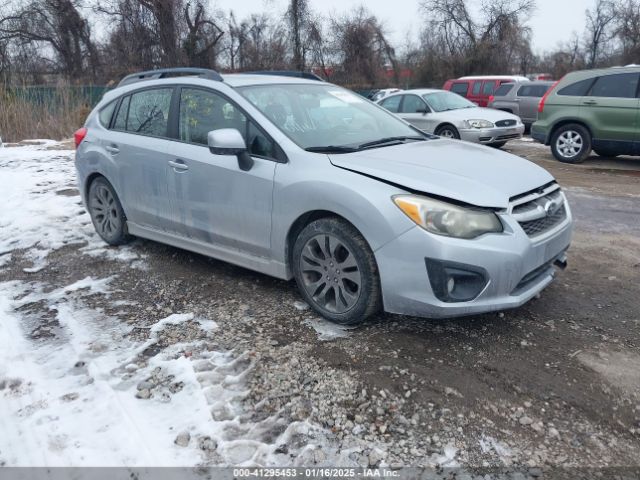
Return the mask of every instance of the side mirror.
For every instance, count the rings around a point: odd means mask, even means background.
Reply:
[[[240,132],[235,129],[219,129],[208,132],[208,146],[211,153],[215,155],[236,155],[238,160],[239,168],[244,171],[249,171],[252,167],[254,162],[247,150],[246,144]]]
[[[430,114],[430,110],[429,110],[425,108],[421,109],[420,109],[415,112],[418,113],[422,113],[424,115],[428,114],[429,112]]]

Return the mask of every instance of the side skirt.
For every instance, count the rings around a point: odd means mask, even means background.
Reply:
[[[252,256],[244,252],[206,243],[145,227],[136,224],[128,220],[127,225],[130,234],[136,236],[190,251],[220,260],[281,279],[288,280],[289,278],[286,272],[286,268],[284,264],[280,262],[276,262],[263,257]]]

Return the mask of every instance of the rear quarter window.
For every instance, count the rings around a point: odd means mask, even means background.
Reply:
[[[100,110],[98,115],[99,123],[106,128],[109,128],[114,111],[118,101],[113,101]]]
[[[557,92],[557,95],[566,96],[585,96],[594,82],[595,78],[588,79],[576,82],[564,87]]]

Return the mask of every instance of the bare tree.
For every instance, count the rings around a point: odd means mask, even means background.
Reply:
[[[187,28],[185,40],[183,42],[183,46],[189,65],[201,67],[211,67],[215,66],[216,61],[215,57],[212,53],[224,34],[223,30],[207,12],[205,6],[200,0],[194,3],[188,2],[185,6],[183,10]]]
[[[535,0],[494,0],[481,3],[478,15],[474,16],[466,0],[424,0],[421,4],[423,11],[428,14],[429,19],[422,37],[423,43],[427,43],[430,48],[438,48],[444,65],[442,70],[457,75],[502,71],[506,73],[516,65],[521,70],[523,55],[529,58],[530,30],[525,25],[525,21],[535,8]]]
[[[58,62],[61,72],[71,79],[79,79],[89,75],[95,78],[96,68],[98,63],[97,52],[91,36],[91,30],[88,22],[80,13],[80,9],[83,5],[81,0],[33,0],[25,5],[20,2],[13,2],[6,7],[11,10],[0,19],[0,41],[14,41],[19,44],[36,44],[51,48]]]
[[[363,7],[355,8],[350,14],[337,19],[332,19],[331,29],[334,39],[333,52],[336,60],[340,67],[340,71],[336,79],[353,86],[364,87],[374,86],[384,79],[385,66],[391,66],[397,84],[397,62],[394,49],[385,34],[384,29],[380,21]]]
[[[622,0],[617,3],[616,8],[616,14],[615,34],[620,43],[621,49],[622,64],[637,63],[640,56],[640,2],[637,0]]]
[[[594,8],[586,11],[586,40],[587,62],[588,67],[592,68],[596,66],[604,50],[615,35],[614,27],[617,16],[617,11],[615,3],[610,0],[597,0]]]

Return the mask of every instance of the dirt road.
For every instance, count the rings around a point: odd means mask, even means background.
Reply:
[[[163,327],[156,342],[136,357],[136,369],[145,371],[159,355],[190,358],[206,351],[222,351],[243,359],[243,384],[248,393],[233,404],[242,411],[234,431],[224,430],[211,446],[198,443],[199,463],[210,464],[225,460],[259,461],[251,447],[222,449],[225,441],[248,439],[269,446],[272,462],[305,464],[383,464],[544,467],[553,466],[638,466],[640,457],[640,160],[589,160],[579,167],[555,163],[547,149],[527,142],[513,142],[506,149],[548,168],[568,192],[577,224],[568,267],[540,297],[517,310],[453,320],[435,321],[380,314],[355,330],[342,330],[322,322],[301,302],[294,285],[178,249],[140,240],[127,248],[124,260],[110,248],[93,255],[82,254],[83,243],[53,249],[41,271],[28,272],[34,261],[26,250],[16,251],[0,273],[0,282],[46,285],[45,290],[59,289],[85,278],[113,278],[108,299],[98,293],[82,297],[85,306],[129,328],[121,334],[123,341],[148,341],[159,318],[187,313],[216,322],[217,334],[204,333],[188,321]],[[31,324],[24,338],[39,344],[63,338],[60,324],[47,303],[36,299],[13,307],[11,312],[22,311]],[[157,382],[130,391],[138,402],[157,402],[163,394]],[[306,422],[318,430],[292,433],[281,435],[292,422]],[[172,430],[166,437],[171,446],[178,431]],[[212,407],[212,419],[220,422],[220,411]],[[100,349],[91,358],[100,358]]]

